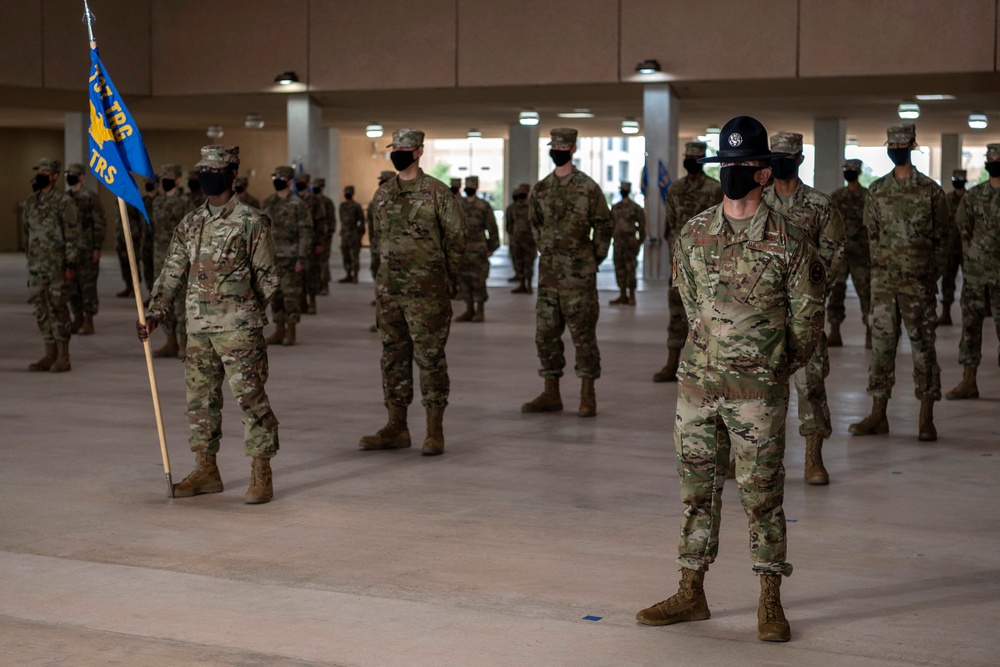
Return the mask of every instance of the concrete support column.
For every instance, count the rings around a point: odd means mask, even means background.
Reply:
[[[505,144],[505,164],[504,185],[505,192],[495,194],[502,199],[504,210],[509,203],[511,194],[520,183],[527,183],[533,186],[538,181],[539,165],[539,126],[524,126],[517,123],[510,123],[508,127],[508,138]],[[505,235],[504,229],[500,232]]]
[[[664,279],[670,276],[670,251],[665,242],[665,194],[661,192],[659,185],[660,164],[665,167],[671,179],[678,178],[679,100],[667,83],[645,85],[643,96],[643,117],[646,157],[646,182],[645,209],[647,221],[647,239],[645,243],[643,279]]]
[[[63,171],[72,163],[81,163],[89,166],[89,115],[79,112],[66,112],[64,120],[64,144]],[[96,182],[88,168],[84,180],[85,186],[95,190]]]
[[[941,134],[941,141],[940,164],[940,178],[942,187],[949,191],[952,191],[951,182],[952,172],[956,169],[961,169],[963,164],[962,155],[963,146],[961,134]]]
[[[843,167],[846,139],[846,130],[847,122],[843,119],[815,119],[814,124],[814,142],[815,150],[813,186],[822,192],[829,194],[843,185]]]
[[[305,172],[319,176],[326,174],[329,168],[329,146],[323,133],[321,108],[306,94],[292,94],[287,99],[287,114],[288,160],[297,172]]]

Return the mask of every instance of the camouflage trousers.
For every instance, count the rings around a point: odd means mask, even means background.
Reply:
[[[955,299],[956,285],[956,280],[959,268],[961,267],[963,258],[961,238],[957,230],[953,230],[953,232],[949,235],[946,261],[943,271],[941,281],[941,303],[945,305],[949,305],[953,303]]]
[[[370,248],[370,268],[373,281],[375,278],[379,269],[381,261],[380,254],[377,248],[373,244]]]
[[[514,235],[511,240],[510,252],[515,275],[524,279],[526,284],[530,284],[534,274],[534,266],[537,256],[537,247],[532,235]]]
[[[820,339],[812,356],[806,364],[792,375],[798,399],[799,434],[803,436],[818,435],[827,440],[832,434],[832,426],[825,385],[825,378],[829,375],[830,365],[826,333],[821,331]]]
[[[99,309],[99,299],[97,285],[100,267],[99,261],[95,262],[91,250],[81,253],[77,263],[76,277],[71,285],[69,299],[70,307],[73,312],[92,316],[97,314]]]
[[[460,265],[458,283],[458,293],[457,298],[469,302],[484,302],[488,300],[488,294],[486,284],[490,267],[487,248],[485,244],[477,244],[471,248],[467,248]]]
[[[331,280],[331,275],[329,266],[332,250],[332,235],[327,235],[323,240],[323,251],[320,260],[320,286],[323,287],[329,284]]]
[[[33,312],[43,339],[47,343],[65,342],[70,339],[71,326],[68,305],[70,285],[65,283],[62,268],[52,272],[38,272],[29,270],[28,283],[29,302],[33,307]]]
[[[119,261],[122,278],[126,285],[132,286],[131,273],[126,244],[120,222],[116,228],[116,251]],[[136,225],[131,225],[132,241],[133,247],[136,257],[138,272],[141,281],[143,275],[141,241],[141,229]]]
[[[669,320],[668,326],[667,345],[668,349],[682,349],[688,335],[688,323],[683,303],[678,288],[671,286],[668,292]]]
[[[295,272],[296,259],[292,258],[281,257],[276,259],[276,267],[279,279],[279,286],[272,299],[272,319],[277,324],[296,324],[300,321],[303,296],[305,271]]]
[[[873,287],[870,320],[872,335],[872,353],[869,371],[868,395],[879,398],[890,398],[895,381],[895,358],[902,325],[905,326],[911,345],[914,370],[915,395],[920,400],[941,400],[940,371],[936,358],[935,341],[936,306],[933,285],[928,285],[924,292],[897,292],[877,286]]]
[[[967,279],[963,284],[961,296],[962,318],[962,333],[959,354],[959,364],[977,366],[981,363],[982,349],[982,328],[985,320],[991,310],[998,335],[1000,335],[1000,284],[972,284]],[[1000,365],[1000,354],[998,354],[998,365]]]
[[[674,438],[683,507],[678,563],[685,568],[703,570],[718,557],[721,514],[721,499],[732,448],[736,464],[737,491],[748,519],[751,557],[754,573],[789,576],[793,566],[787,562],[786,523],[782,505],[783,501],[785,431],[788,397],[760,399],[734,399],[694,395],[682,389],[678,393]],[[730,437],[718,437],[717,432],[722,427]]]
[[[344,267],[345,271],[357,272],[360,267],[360,238],[358,234],[354,233],[346,233],[342,232],[340,245]]]
[[[545,378],[557,378],[562,376],[566,363],[562,335],[568,326],[575,349],[575,372],[577,377],[599,378],[601,374],[600,353],[596,337],[596,328],[600,311],[596,286],[596,275],[588,279],[575,281],[572,287],[555,287],[539,285],[537,292],[536,315],[536,347],[541,366],[539,375]]]
[[[425,406],[447,406],[450,384],[445,349],[450,330],[452,311],[450,302],[446,296],[427,298],[394,296],[377,287],[376,294],[378,327],[382,344],[381,366],[384,398],[387,405],[409,406],[413,399],[413,364],[415,360],[420,374],[421,403]]]
[[[613,246],[613,262],[618,286],[622,291],[636,289],[636,282],[637,260],[640,246],[634,237],[615,238]]]
[[[223,380],[228,380],[231,391],[244,413],[244,449],[247,456],[266,458],[273,457],[279,448],[278,435],[278,422],[270,406],[264,386],[268,378],[268,361],[265,342],[260,328],[213,333],[189,334],[185,364],[187,411],[190,430],[191,451],[213,454],[218,452],[222,435]]]
[[[144,222],[140,228],[140,240],[139,247],[134,248],[140,257],[140,273],[146,285],[148,290],[151,290],[158,273],[154,269],[154,254],[155,256],[154,236],[152,228]]]
[[[844,260],[839,273],[834,279],[827,305],[827,321],[833,324],[841,324],[846,318],[845,300],[846,296],[846,282],[849,274],[859,298],[863,324],[868,325],[871,300],[871,260],[867,247],[853,248],[848,244],[845,250]]]
[[[322,277],[321,254],[317,254],[313,251],[307,259],[304,274],[304,293],[309,296],[315,296],[319,291],[322,285],[321,281]]]

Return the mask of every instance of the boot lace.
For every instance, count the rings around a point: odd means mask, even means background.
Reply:
[[[764,585],[765,586],[762,597],[762,605],[764,612],[764,623],[781,620],[780,610],[781,610],[779,589],[777,582],[765,578]]]

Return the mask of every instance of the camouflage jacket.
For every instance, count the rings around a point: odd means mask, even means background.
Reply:
[[[300,198],[292,194],[283,199],[275,193],[265,199],[262,211],[271,222],[271,229],[276,255],[279,259],[304,261],[312,254],[313,242],[313,225],[308,207]]]
[[[722,203],[723,195],[720,182],[702,174],[697,176],[688,175],[677,180],[668,189],[665,207],[665,224],[664,231],[669,247],[673,248],[675,239],[686,222],[695,216],[711,207]]]
[[[734,233],[719,205],[696,216],[682,228],[673,259],[673,283],[679,290],[688,319],[689,334],[682,352],[678,377],[682,386],[698,395],[737,398],[775,398],[788,396],[790,376],[810,359],[824,327],[825,265],[804,229],[793,225],[763,202],[742,232]]]
[[[339,213],[341,225],[341,236],[346,237],[354,234],[360,238],[364,232],[364,210],[360,204],[352,200],[344,200],[339,207]]]
[[[316,197],[321,201],[325,215],[325,235],[324,240],[331,239],[336,229],[337,213],[337,207],[333,200],[326,196],[321,194]]]
[[[646,221],[644,209],[632,199],[624,199],[611,206],[611,214],[613,221],[613,235],[617,242],[626,240],[637,241],[640,246],[646,238]]]
[[[303,192],[296,195],[302,200],[310,214],[310,218],[312,222],[312,237],[314,245],[319,245],[326,238],[327,232],[328,217],[325,204],[320,197],[310,192]]]
[[[75,265],[78,260],[81,244],[80,228],[77,222],[77,207],[70,196],[54,188],[46,194],[36,193],[24,200],[23,213],[24,239],[29,273],[48,275],[51,281],[62,283],[64,269],[71,264]]]
[[[242,202],[250,206],[259,210],[261,207],[261,203],[257,198],[245,191],[236,195]]]
[[[552,172],[534,186],[529,197],[529,214],[534,237],[540,253],[539,268],[539,285],[550,287],[566,286],[569,280],[592,280],[599,265],[608,255],[613,228],[606,199],[599,187],[589,176],[575,169],[567,176],[561,179]]]
[[[947,247],[947,231],[951,215],[943,189],[928,177],[914,169],[911,177],[898,181],[891,172],[877,180],[870,186],[865,208],[864,220],[870,243],[873,285],[902,290],[921,290],[932,289],[945,263]]]
[[[164,266],[151,291],[147,315],[161,321],[171,312],[173,300],[186,291],[187,329],[189,333],[209,333],[260,328],[266,324],[266,307],[278,287],[278,277],[275,265],[275,249],[267,218],[233,196],[218,215],[213,215],[206,204],[187,214],[175,231]]]
[[[412,181],[403,181],[397,176],[388,180],[377,190],[373,204],[375,210],[373,218],[381,261],[376,278],[376,287],[395,296],[448,299],[451,288],[456,282],[466,243],[465,222],[455,197],[444,183],[424,173],[422,168]]]
[[[366,211],[367,226],[367,230],[371,252],[378,254],[378,231],[374,224],[375,201],[374,197],[369,204]]]
[[[830,197],[818,190],[806,185],[799,180],[795,191],[788,199],[778,195],[773,184],[763,188],[763,199],[773,209],[784,216],[789,222],[805,229],[824,262],[828,276],[838,276],[844,256],[844,226],[842,217]],[[828,290],[832,287],[832,279],[827,286]]]
[[[951,216],[951,223],[948,229],[948,241],[950,247],[960,247],[960,233],[957,224],[956,215],[963,197],[952,190],[946,194],[946,199],[948,203]]]
[[[81,253],[89,254],[96,250],[100,250],[104,245],[106,233],[106,220],[103,206],[97,194],[89,189],[82,188],[76,192],[69,192],[77,208],[77,219],[81,233]]]
[[[475,198],[471,201],[467,198],[462,198],[461,203],[466,225],[466,253],[474,252],[478,255],[484,252],[491,253],[499,247],[499,233],[492,207],[483,199]]]
[[[151,213],[153,227],[154,245],[154,263],[157,268],[161,268],[166,256],[176,228],[183,218],[193,210],[190,199],[179,192],[173,195],[160,195],[153,199]]]
[[[1000,189],[994,189],[987,181],[968,190],[962,199],[956,217],[963,244],[963,279],[971,284],[985,284],[996,285],[1000,284]]]
[[[866,188],[860,186],[853,192],[847,187],[841,187],[833,192],[830,197],[840,212],[844,225],[845,252],[852,255],[863,254],[870,255],[868,236],[864,226],[864,210],[868,192]]]
[[[531,238],[531,227],[529,217],[529,206],[527,200],[522,200],[509,205],[505,212],[505,227],[510,237],[507,243],[512,243],[514,239],[522,238],[526,236]]]

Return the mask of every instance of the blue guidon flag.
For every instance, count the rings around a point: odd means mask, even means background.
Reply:
[[[101,62],[96,46],[91,47],[92,66],[88,84],[90,113],[89,143],[90,151],[89,165],[92,172],[112,193],[137,209],[149,220],[140,191],[130,172],[134,172],[151,179],[155,177],[143,140],[133,119]]]

